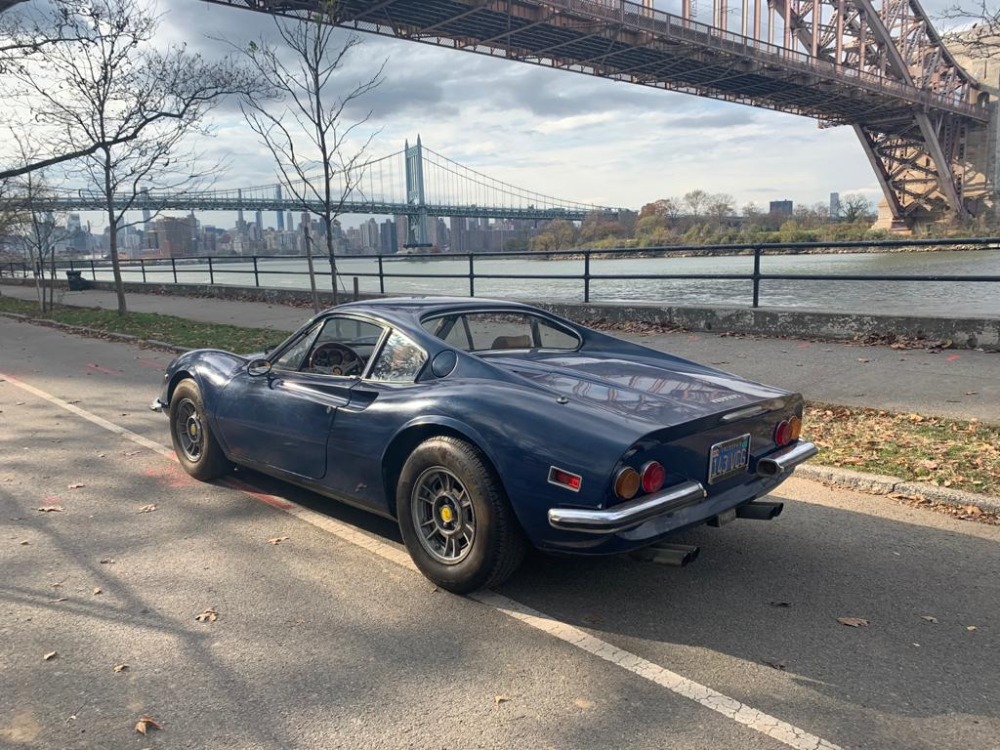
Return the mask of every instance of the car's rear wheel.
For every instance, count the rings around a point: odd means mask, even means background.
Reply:
[[[443,589],[460,594],[500,584],[513,574],[525,555],[527,543],[507,498],[491,467],[479,451],[468,442],[451,436],[436,436],[418,445],[404,464],[397,487],[396,498],[398,519],[404,541],[411,556],[423,574]]]
[[[201,394],[197,385],[192,379],[185,379],[176,386],[170,401],[169,415],[171,436],[174,449],[180,463],[187,473],[199,480],[206,481],[220,477],[230,472],[232,467],[215,438],[207,421]]]

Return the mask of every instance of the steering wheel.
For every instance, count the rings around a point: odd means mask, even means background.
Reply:
[[[311,369],[320,369],[332,375],[350,375],[360,371],[362,361],[356,352],[346,345],[334,342],[322,344],[313,349],[310,354],[307,366]]]

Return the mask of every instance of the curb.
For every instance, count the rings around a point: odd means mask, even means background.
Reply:
[[[796,467],[794,475],[833,485],[877,495],[897,494],[920,498],[955,507],[977,506],[982,511],[994,514],[1000,514],[1000,498],[942,487],[922,482],[911,482],[892,476],[862,473],[848,469],[806,464]]]
[[[842,468],[808,464],[796,466],[795,475],[828,484],[877,495],[898,494],[922,498],[935,502],[955,507],[975,506],[984,512],[1000,515],[1000,498],[941,487],[927,483],[906,481],[898,477],[865,473]],[[0,312],[0,316],[20,321],[124,343],[140,344],[180,354],[191,350],[164,342],[142,339],[136,336],[107,332],[14,313]]]

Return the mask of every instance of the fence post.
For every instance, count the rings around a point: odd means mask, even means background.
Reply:
[[[590,286],[591,274],[590,267],[591,253],[589,250],[585,250],[584,267],[584,303],[590,303]]]
[[[384,273],[383,266],[383,256],[379,254],[378,259],[378,267],[379,279],[380,293],[384,295],[385,293]]]
[[[754,251],[753,291],[753,308],[759,307],[760,272],[761,250],[761,246],[755,246]]]
[[[171,257],[171,263],[174,282],[176,285],[178,282],[176,263],[176,259],[173,257]]]
[[[258,259],[256,255],[252,256],[255,282],[255,287],[258,288],[260,287],[259,274],[258,263]]]
[[[93,259],[91,259],[90,262],[90,268],[92,276],[92,279],[96,281],[96,270],[95,263]]]
[[[140,266],[143,284],[147,283],[147,279],[145,265],[145,259],[140,257]]]
[[[474,281],[475,277],[474,270],[474,254],[470,252],[469,255],[469,283],[470,297],[475,297],[475,285]]]
[[[214,277],[213,261],[212,256],[208,255],[208,263],[210,279],[210,285],[214,286],[215,282]]]
[[[360,298],[359,285],[359,277],[355,276],[353,279],[353,301],[357,302]]]

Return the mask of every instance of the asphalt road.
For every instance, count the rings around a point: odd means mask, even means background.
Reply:
[[[684,541],[703,546],[700,560],[685,569],[666,568],[625,558],[590,560],[532,557],[509,584],[476,600],[438,592],[408,565],[393,525],[246,471],[233,482],[208,485],[189,479],[169,457],[166,419],[147,410],[168,355],[0,319],[0,709],[0,747],[7,748],[636,748],[956,748],[1000,748],[1000,530],[793,478],[778,490],[787,511],[771,523],[745,521],[689,533]],[[144,738],[132,728],[143,714],[164,727]],[[845,627],[838,617],[865,617],[868,627]],[[194,619],[211,607],[219,616],[213,623]]]

